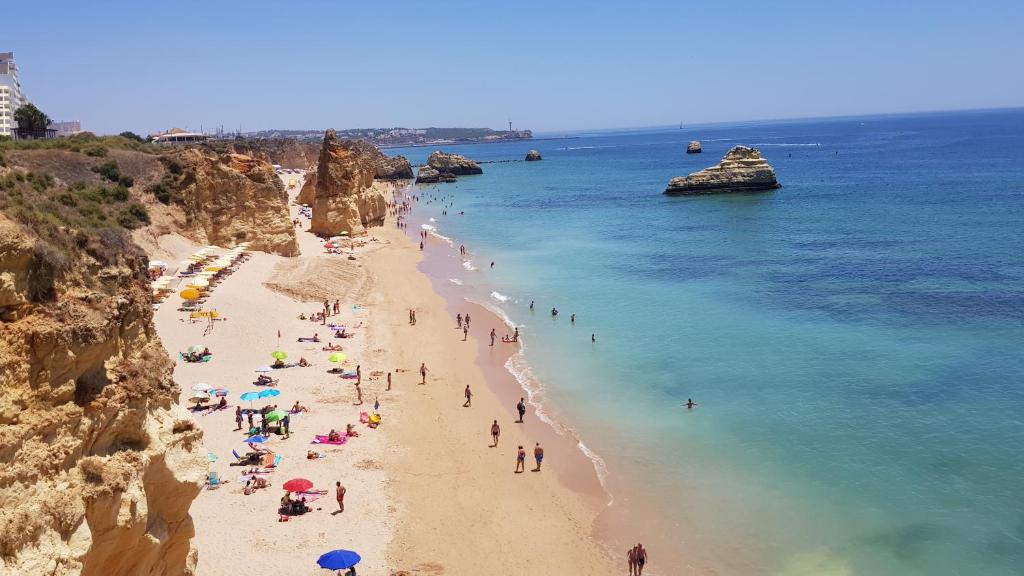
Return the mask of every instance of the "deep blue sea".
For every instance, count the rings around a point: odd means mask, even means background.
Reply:
[[[621,540],[644,541],[658,574],[1024,575],[1024,110],[1012,110],[712,125],[573,134],[571,138],[443,147],[479,161],[521,159],[531,147],[542,152],[543,161],[483,164],[485,174],[422,189],[421,195],[454,203],[443,217],[441,200],[419,204],[420,217],[434,217],[437,232],[470,249],[474,266],[456,278],[470,297],[498,306],[524,333],[526,365],[515,366],[546,412],[568,425],[608,464],[607,485],[614,501],[602,520]],[[660,194],[670,179],[715,163],[738,143],[758,147],[775,168],[783,189],[766,193],[674,199]],[[431,148],[389,150],[423,163]],[[685,155],[687,141],[702,140],[704,154]],[[681,407],[688,397],[699,404],[692,412]]]

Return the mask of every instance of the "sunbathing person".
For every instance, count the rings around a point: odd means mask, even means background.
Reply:
[[[227,404],[226,397],[222,396],[221,395],[219,403],[214,407],[210,410],[222,410],[227,408]]]
[[[346,330],[344,327],[339,330],[336,330],[334,336],[337,338],[346,338]]]
[[[298,366],[303,367],[307,367],[310,365],[307,360],[303,357],[300,357],[298,364]]]
[[[306,407],[301,405],[297,400],[291,409],[291,413],[296,414],[302,412],[307,412],[310,410]]]
[[[343,350],[343,347],[339,345],[329,344],[329,345],[322,348],[325,351],[339,351]]]
[[[355,428],[353,424],[349,423],[346,427],[346,435],[350,437],[358,437],[359,433]]]
[[[273,379],[269,376],[260,374],[257,378],[255,385],[269,385],[273,383]]]
[[[333,442],[341,441],[340,440],[340,435],[333,429],[332,428],[328,435],[328,441]]]
[[[285,363],[280,359],[276,359],[274,363],[272,364],[272,368],[283,368],[285,367]]]

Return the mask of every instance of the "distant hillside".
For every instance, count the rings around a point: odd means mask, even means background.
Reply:
[[[443,128],[439,127],[413,128],[394,127],[392,128],[364,128],[340,130],[335,131],[339,138],[364,140],[379,146],[416,145],[435,143],[468,142],[484,142],[528,139],[532,138],[532,130],[495,130],[488,128]],[[246,134],[246,139],[272,139],[287,138],[302,141],[319,141],[323,136],[323,130],[265,130]]]

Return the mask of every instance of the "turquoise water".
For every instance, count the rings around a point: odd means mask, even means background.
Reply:
[[[711,571],[723,574],[1024,574],[1024,110],[721,125],[578,135],[570,139],[444,147],[478,160],[520,159],[530,147],[541,151],[544,161],[484,164],[485,174],[421,190],[424,198],[451,196],[455,206],[443,217],[440,201],[420,203],[419,217],[434,217],[438,232],[471,249],[476,268],[458,276],[470,297],[496,305],[523,328],[526,362],[516,367],[552,417],[567,423],[608,464],[607,484],[614,500],[603,520],[618,537],[645,541],[661,575]],[[770,194],[668,199],[660,194],[669,179],[712,164],[736,143],[758,146],[775,167],[784,188]],[[422,163],[431,149],[390,150]],[[690,139],[703,140],[703,155],[682,154]],[[690,413],[680,405],[690,396],[700,405]]]

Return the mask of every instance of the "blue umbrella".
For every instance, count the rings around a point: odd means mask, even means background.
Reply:
[[[264,398],[278,396],[280,393],[280,391],[276,389],[269,389],[258,392],[258,398]]]
[[[264,436],[259,435],[255,435],[250,437],[246,440],[246,443],[260,444],[265,442],[268,438]]]
[[[252,409],[252,401],[259,398],[259,392],[251,391],[253,392],[248,392],[244,393],[240,396],[240,400],[244,401],[248,401],[250,404],[250,409]]]
[[[350,568],[360,562],[361,558],[357,552],[346,550],[335,550],[324,554],[318,559],[317,563],[322,568],[330,570],[337,570]]]

